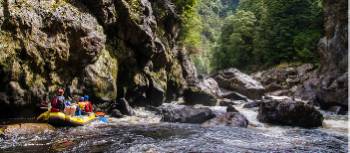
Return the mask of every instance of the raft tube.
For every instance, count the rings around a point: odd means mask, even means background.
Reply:
[[[82,126],[87,124],[95,120],[96,118],[96,117],[95,113],[91,113],[88,115],[74,116],[70,116],[65,114],[61,112],[52,112],[48,111],[43,113],[37,118],[37,120],[46,121],[50,124],[56,126]]]

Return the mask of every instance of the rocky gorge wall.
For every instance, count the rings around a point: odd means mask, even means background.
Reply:
[[[347,109],[348,105],[348,1],[340,0],[324,0],[325,24],[325,35],[320,41],[318,46],[318,50],[320,55],[320,62],[321,66],[320,71],[320,81],[318,84],[316,94],[316,101],[324,107],[328,107],[334,105],[338,105],[342,106]]]
[[[66,88],[66,95],[79,95],[88,94],[99,108],[105,109],[118,98],[124,97],[133,105],[159,105],[168,99],[174,99],[180,94],[182,89],[186,84],[182,70],[182,63],[189,62],[187,58],[184,58],[177,47],[177,39],[180,28],[180,20],[176,12],[177,7],[169,1],[145,0],[49,0],[42,1],[37,0],[2,0],[0,6],[0,114],[1,118],[11,117],[19,115],[31,115],[37,111],[37,105],[52,96],[58,87]]]

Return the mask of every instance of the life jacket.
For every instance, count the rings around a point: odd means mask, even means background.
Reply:
[[[93,109],[92,105],[90,101],[86,101],[85,104],[85,112],[92,112],[93,110]]]
[[[79,105],[80,110],[85,110],[85,107],[86,103],[84,102],[78,102],[78,107]]]
[[[62,96],[55,96],[51,101],[51,105],[52,109],[51,107],[51,112],[59,112],[60,110],[64,110],[64,102],[62,101],[62,97],[65,98]]]

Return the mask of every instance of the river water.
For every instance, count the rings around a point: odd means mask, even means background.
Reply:
[[[256,109],[243,109],[241,105],[236,108],[249,119],[250,123],[249,128],[237,128],[221,126],[208,128],[193,124],[167,123],[160,122],[161,117],[152,112],[140,108],[136,110],[136,116],[122,118],[120,119],[110,118],[108,123],[104,123],[97,121],[85,126],[73,128],[59,128],[53,132],[48,132],[26,135],[16,135],[0,138],[0,152],[8,153],[21,152],[109,152],[131,153],[144,152],[150,153],[159,152],[220,152],[294,152],[332,152],[339,153],[348,151],[347,120],[347,116],[335,115],[325,113],[325,119],[323,128],[307,129],[283,126],[275,126],[261,123],[256,120]],[[225,107],[210,107],[217,113],[221,113],[225,111]]]

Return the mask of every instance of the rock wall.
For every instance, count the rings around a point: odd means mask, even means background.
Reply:
[[[0,113],[1,118],[32,114],[38,112],[37,105],[52,95],[58,87],[66,88],[66,95],[77,95],[88,94],[99,108],[107,108],[112,101],[124,97],[133,105],[159,105],[168,99],[175,99],[181,92],[182,88],[185,84],[181,65],[180,52],[177,48],[177,38],[179,31],[179,18],[176,12],[177,7],[169,1],[145,0],[47,0],[43,1],[33,0],[2,0],[0,6]]]
[[[348,13],[347,11],[348,1],[340,0],[324,0],[325,20],[325,37],[322,38],[319,43],[319,49],[321,66],[320,73],[320,82],[319,82],[316,94],[316,101],[324,107],[328,107],[333,105],[337,105],[344,106],[346,109],[348,105]]]

